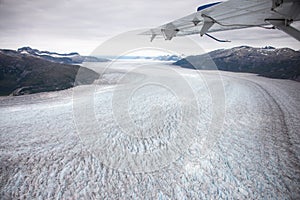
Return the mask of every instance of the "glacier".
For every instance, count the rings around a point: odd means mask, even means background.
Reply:
[[[300,83],[295,81],[265,78],[253,74],[216,71],[199,71],[180,68],[159,62],[141,66],[134,62],[120,62],[104,73],[104,64],[94,63],[88,67],[103,74],[99,80],[92,85],[75,87],[67,90],[12,97],[0,97],[0,189],[1,199],[181,199],[300,199]],[[174,155],[155,154],[159,149],[168,150],[171,140],[177,137],[181,139]],[[96,125],[97,134],[90,134],[91,128],[85,120],[88,114],[94,120],[92,125]],[[215,91],[221,96],[214,96],[209,88],[214,88],[217,80],[222,82],[222,90]],[[129,95],[127,108],[120,106],[122,95]],[[192,129],[180,129],[180,121],[186,122]],[[102,138],[106,146],[100,150],[95,147]],[[156,161],[146,160],[148,153],[158,156]],[[217,125],[219,133],[214,135],[212,131]],[[191,98],[195,98],[197,108],[193,107]],[[194,92],[190,95],[184,87],[188,87]],[[183,119],[185,107],[189,118]],[[177,92],[184,91],[178,96],[174,88],[179,88]],[[139,160],[135,157],[130,155],[140,155]],[[214,120],[214,110],[218,113]],[[85,112],[91,108],[93,113]],[[179,73],[178,77],[170,72]],[[214,126],[210,127],[213,120]]]

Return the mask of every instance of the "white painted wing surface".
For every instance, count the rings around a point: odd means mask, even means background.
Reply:
[[[151,41],[157,36],[163,36],[166,40],[170,40],[174,37],[196,34],[200,34],[202,36],[207,33],[221,31],[246,28],[251,27],[264,27],[267,25],[273,25],[277,28],[282,29],[280,26],[274,25],[273,21],[278,22],[278,21],[282,22],[285,26],[289,26],[294,21],[298,21],[300,17],[300,0],[230,0],[228,1],[214,4],[187,16],[142,33],[146,35],[152,35]]]

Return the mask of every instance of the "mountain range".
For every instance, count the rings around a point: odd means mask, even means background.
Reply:
[[[83,56],[76,52],[68,53],[62,53],[64,54],[53,52],[45,51],[41,51],[37,49],[33,49],[29,47],[24,47],[20,48],[16,51],[22,54],[27,54],[40,58],[53,62],[67,64],[80,64],[84,62],[105,62],[109,61],[108,59],[95,57],[93,56]]]
[[[85,61],[98,62],[103,62],[109,60],[88,56],[82,56],[75,52],[63,54],[46,51],[41,51],[27,47],[21,47],[17,51],[4,49],[0,50],[0,95],[19,95],[67,89],[79,84],[92,84],[99,76],[99,74],[90,69],[73,64],[75,63],[79,64]],[[148,59],[156,60],[171,61],[177,61],[172,64],[186,68],[195,69],[216,69],[237,72],[248,72],[257,74],[268,77],[275,78],[290,79],[300,81],[300,52],[287,48],[276,49],[272,47],[256,48],[245,46],[241,46],[228,49],[220,49],[205,54],[193,56],[189,56],[183,59],[176,56],[162,56]],[[76,78],[79,69],[82,80],[78,81]]]
[[[247,46],[242,46],[229,49],[221,49],[217,50],[201,55],[189,56],[172,64],[186,68],[195,69],[217,69],[226,71],[239,72],[245,72],[254,73],[263,76],[272,78],[276,78],[289,79],[300,81],[300,51],[296,51],[288,48],[283,48],[277,49],[273,47],[255,48]]]
[[[152,56],[136,56],[125,55],[116,57],[115,56],[107,57],[110,59],[116,59],[133,60],[145,60],[162,61],[177,61],[181,59],[182,59],[182,58],[176,55],[168,55]]]
[[[55,91],[69,88],[79,84],[90,84],[99,77],[99,74],[87,68],[69,64],[57,63],[59,60],[49,61],[50,57],[46,56],[47,52],[42,52],[40,56],[35,55],[36,51],[29,48],[24,48],[17,51],[11,50],[0,50],[0,95],[21,95],[42,92]],[[78,53],[64,54],[49,53],[47,55],[67,57],[78,56]],[[79,69],[80,71],[81,79],[79,83],[76,78]]]

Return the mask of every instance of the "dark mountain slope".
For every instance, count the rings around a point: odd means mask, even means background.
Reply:
[[[174,63],[174,65],[178,65],[182,67],[194,69],[215,69],[214,62],[219,70],[238,72],[246,72],[255,73],[264,76],[274,78],[278,78],[298,80],[300,79],[300,52],[288,48],[276,49],[272,47],[258,48],[254,48],[246,46],[243,46],[230,49],[224,49],[213,51],[207,54],[192,56],[180,60]],[[212,59],[214,63],[211,62]]]
[[[40,92],[53,91],[65,89],[72,87],[78,83],[76,80],[76,76],[79,68],[83,77],[79,84],[89,84],[99,77],[99,74],[89,69],[75,65],[60,64],[41,59],[27,54],[23,54],[16,51],[10,50],[0,50],[0,95],[20,95]]]

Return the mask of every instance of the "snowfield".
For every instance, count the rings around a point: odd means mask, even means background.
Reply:
[[[179,68],[158,62],[142,65],[136,63],[120,62],[111,67],[95,84],[57,92],[44,93],[14,97],[0,97],[0,179],[1,199],[227,199],[300,199],[300,83],[295,81],[272,79],[257,76],[253,74],[210,71],[197,71]],[[103,73],[103,64],[96,63],[88,67]]]

